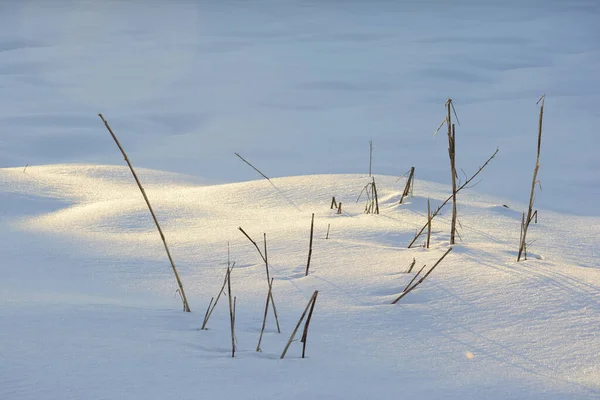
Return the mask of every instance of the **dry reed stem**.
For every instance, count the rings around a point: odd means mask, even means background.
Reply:
[[[414,177],[415,167],[411,167],[407,181],[402,195],[399,204],[403,204],[403,199],[409,195],[412,191],[412,187],[414,182]]]
[[[416,258],[413,258],[413,260],[411,264],[409,266],[407,273],[411,273],[412,269],[413,269],[415,264],[416,264]]]
[[[205,330],[204,329],[211,306],[214,300],[214,296],[213,298],[212,296],[207,309],[203,320],[203,324],[201,330]]]
[[[426,266],[427,265],[423,265],[423,266],[405,287],[402,291],[401,293],[404,293],[411,285],[421,273]]]
[[[452,186],[452,191],[453,195],[452,202],[453,203],[451,224],[450,243],[451,245],[455,244],[456,223],[457,219],[457,212],[456,189],[456,180],[457,176],[455,159],[456,155],[455,144],[455,126],[456,125],[452,124],[451,129],[449,125],[449,132],[448,136],[449,142],[449,150],[451,171],[452,179],[451,178]],[[450,114],[450,107],[453,101],[449,98],[448,111]]]
[[[261,176],[270,181],[270,178],[268,177],[254,166],[246,160],[240,155],[236,152],[234,154],[241,159],[241,160],[252,168],[261,175]]]
[[[316,302],[317,297],[315,296],[314,300],[313,301],[309,312],[307,318],[304,328],[303,333],[301,340],[302,344],[303,344],[302,349],[302,358],[305,358],[305,354],[307,339],[308,331],[311,320]]]
[[[307,276],[309,272],[310,263],[312,254],[313,237],[314,227],[314,213],[312,213],[311,224],[310,235],[309,250],[307,264],[305,274],[305,276]]]
[[[463,184],[458,188],[457,187],[456,193],[460,192],[464,188],[481,172],[496,155],[500,151],[497,149],[490,158],[480,167],[476,173],[472,176]],[[430,220],[432,220],[441,210],[453,197],[452,195],[446,199],[432,214]],[[408,246],[410,249],[414,243],[427,227],[430,222],[428,218],[428,221],[415,236]]]
[[[229,263],[228,264],[228,265],[224,280],[221,288],[209,312],[205,318],[201,330],[205,330],[208,322],[221,296],[224,291],[230,272],[231,268],[231,272],[235,266],[235,262],[234,261],[230,268]]]
[[[230,317],[231,332],[232,350],[232,358],[234,358],[235,354],[235,335],[234,326],[235,322],[234,315],[234,307],[232,299],[231,288],[230,272],[231,270],[232,269],[228,268],[227,280],[229,305]]]
[[[428,199],[428,204],[427,202],[428,208],[428,221],[427,228],[428,230],[427,235],[426,248],[428,248],[430,247],[431,227],[431,220],[432,220],[430,203],[430,199]]]
[[[262,325],[260,334],[259,339],[256,350],[258,352],[262,351],[260,346],[265,328],[269,305],[269,303],[271,296],[272,287],[273,281],[273,277],[269,283],[269,287],[266,301],[265,308]]]
[[[529,225],[532,219],[534,201],[535,199],[535,186],[537,182],[537,176],[540,166],[539,162],[540,158],[543,122],[543,116],[545,101],[545,95],[542,95],[538,101],[538,103],[541,101],[540,111],[539,116],[537,149],[536,164],[534,169],[527,215],[523,228],[523,232],[518,254],[517,261],[520,261],[523,254],[526,250],[526,237]],[[526,258],[526,252],[525,254],[525,260]]]
[[[265,264],[266,273],[267,277],[267,283],[269,283],[270,276],[267,256],[266,249],[267,248],[266,243],[266,232],[264,235],[264,242],[265,254],[263,254],[255,241],[245,232],[243,228],[239,227],[238,228],[244,235],[254,246],[261,257]],[[278,333],[281,333],[278,317],[277,311],[273,295],[271,292],[271,300],[273,308],[273,311],[276,322]]]
[[[432,272],[441,262],[452,250],[451,246],[441,257],[427,273],[416,283],[412,286],[407,289],[404,290],[399,297],[392,302],[392,304],[396,304],[399,301],[423,282]]]
[[[104,123],[106,127],[122,154],[141,192],[150,212],[159,233],[169,260],[176,278],[183,304],[183,310],[190,313],[190,309],[184,289],[176,267],[167,244],[165,237],[145,191],[126,153],[106,120],[100,112],[98,115]]]
[[[309,308],[316,299],[318,292],[319,291],[315,290],[301,316],[290,337],[281,355],[280,359],[284,358],[302,322],[303,321],[305,316],[309,309]]]

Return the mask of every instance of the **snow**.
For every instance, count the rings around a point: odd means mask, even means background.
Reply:
[[[0,84],[2,91],[0,154],[0,399],[224,398],[455,399],[579,399],[600,397],[600,281],[599,256],[600,218],[595,203],[600,190],[595,102],[599,95],[598,3],[591,1],[471,2],[332,2],[266,1],[252,2],[183,2],[142,4],[133,2],[4,2],[0,6]],[[500,153],[481,174],[483,182],[459,194],[460,241],[425,282],[395,305],[390,304],[414,275],[405,273],[413,258],[430,267],[449,247],[449,207],[433,220],[432,249],[406,247],[426,220],[427,198],[435,209],[450,193],[445,135],[431,136],[444,117],[444,100],[452,96],[462,125],[457,126],[457,164],[471,175],[499,145]],[[530,226],[529,260],[516,263],[521,212],[525,209],[533,170],[538,111],[535,101],[544,92],[547,96],[540,176],[543,190],[538,192],[539,223]],[[96,113],[104,114],[131,158],[162,225],[193,311],[184,314],[167,256],[135,182]],[[228,242],[233,262],[232,291],[237,298],[237,357],[232,360],[227,301],[222,297],[205,331],[200,330],[207,305],[224,281]],[[278,334],[270,313],[260,353],[255,352],[268,288],[262,259],[238,229],[240,225],[258,242],[266,231],[274,295],[283,332]],[[280,361],[281,351],[314,290],[319,290],[304,361],[297,341]],[[365,215],[356,198],[367,182],[368,141],[372,139],[381,215]],[[414,194],[398,206],[405,181],[396,179],[414,165],[417,177]],[[315,233],[310,274],[305,276],[311,215],[315,213]],[[236,150],[273,179],[269,183],[233,155]],[[343,203],[344,214],[338,216],[329,206],[332,196]]]

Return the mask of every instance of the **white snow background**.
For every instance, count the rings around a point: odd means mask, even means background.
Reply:
[[[600,170],[597,105],[600,95],[600,4],[596,1],[167,1],[6,1],[0,5],[0,399],[203,399],[372,399],[412,398],[423,399],[592,399],[600,397],[600,270],[598,265]],[[461,125],[457,127],[457,165],[470,175],[499,147],[499,154],[482,173],[483,181],[458,195],[462,239],[430,277],[395,306],[389,304],[415,274],[404,273],[410,262],[432,265],[449,245],[449,209],[434,220],[433,248],[405,248],[425,219],[427,197],[437,206],[450,194],[446,133],[432,135],[445,116],[444,101],[453,98]],[[165,232],[193,311],[183,314],[171,269],[141,195],[97,113],[103,112],[136,167]],[[538,116],[537,98],[547,95],[538,193],[539,223],[530,227],[530,260],[516,263],[521,213],[526,207],[534,164]],[[261,353],[255,353],[267,289],[264,266],[254,248],[236,228],[241,225],[257,241],[266,231],[282,334],[269,318]],[[199,331],[207,305],[223,283],[229,241],[235,266],[231,288],[238,301],[236,359],[230,357],[229,314],[222,298],[205,331]],[[300,358],[300,344],[294,343],[284,361],[278,358],[312,291],[320,290],[308,339],[306,360]],[[368,180],[368,141],[375,143],[373,166],[379,188],[381,215],[364,215],[356,197]],[[417,178],[413,198],[398,206],[404,182],[396,179],[415,165]],[[310,275],[304,277],[312,212],[315,216],[315,241]],[[277,190],[232,154],[237,151],[274,179]],[[343,202],[345,214],[337,216],[328,206],[332,195]]]

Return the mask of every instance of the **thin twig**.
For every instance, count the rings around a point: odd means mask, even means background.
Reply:
[[[530,193],[530,197],[527,215],[523,229],[522,238],[519,249],[517,261],[520,261],[523,254],[526,250],[526,238],[529,225],[532,219],[533,208],[535,197],[535,187],[537,180],[537,176],[540,166],[539,162],[540,158],[542,134],[544,105],[545,101],[545,95],[542,95],[538,101],[539,104],[541,102],[539,117],[537,150],[536,163],[534,170],[531,189]],[[526,252],[525,254],[525,260],[526,258]]]
[[[301,340],[302,344],[303,344],[302,349],[302,358],[305,358],[305,354],[307,339],[308,331],[311,320],[316,302],[316,295],[313,301],[309,312],[307,318],[304,328],[303,333]]]
[[[126,153],[108,123],[104,118],[102,114],[97,114],[102,120],[122,154],[141,192],[150,212],[162,240],[166,252],[178,284],[183,303],[183,310],[186,312],[190,312],[190,308],[186,297],[182,282],[180,278],[166,241],[165,237],[148,198],[142,185]]]
[[[310,236],[309,248],[307,264],[305,274],[305,276],[307,276],[309,272],[310,263],[312,254],[313,234],[314,228],[314,213],[312,213],[311,223]]]
[[[458,188],[457,187],[456,193],[460,192],[460,191],[470,183],[488,164],[496,155],[499,151],[499,149],[496,149],[492,156],[488,158],[488,160],[480,167],[476,173]],[[453,197],[453,195],[451,195],[432,213],[431,220],[438,214],[441,210]],[[427,227],[429,222],[429,219],[428,221],[415,236],[408,246],[410,248]]]
[[[252,168],[261,175],[261,176],[270,181],[270,178],[268,177],[254,166],[246,160],[239,154],[236,151],[234,154],[241,159],[241,160]]]
[[[452,247],[450,247],[426,274],[416,283],[412,286],[407,289],[404,290],[399,297],[392,302],[392,304],[396,304],[399,301],[405,296],[413,290],[424,281],[441,262],[446,256],[448,254],[452,251]]]
[[[261,332],[259,338],[259,339],[256,350],[257,352],[261,352],[262,351],[260,346],[265,328],[269,305],[271,294],[273,281],[273,277],[269,284],[268,292],[266,302],[265,308],[262,325]]]
[[[426,266],[427,265],[423,265],[423,266],[411,280],[402,291],[401,293],[404,293],[411,285],[415,280],[421,273]]]
[[[413,260],[411,264],[409,266],[407,273],[411,273],[412,269],[413,269],[415,264],[416,264],[416,258],[413,258]]]
[[[414,177],[415,167],[411,167],[406,185],[405,186],[403,193],[400,200],[399,204],[402,204],[404,198],[408,196],[411,191],[412,187],[414,183]]]
[[[231,272],[234,268],[236,263],[234,261],[230,268],[229,265],[228,265],[223,283],[221,288],[210,310],[203,323],[201,330],[205,330],[208,322],[223,292],[224,292],[225,286],[227,283],[228,278]]]
[[[231,332],[232,350],[232,359],[235,355],[235,333],[234,326],[235,322],[234,317],[234,307],[232,299],[231,286],[230,273],[231,269],[228,268],[227,280],[229,305],[230,317]]]
[[[268,262],[266,251],[266,234],[264,234],[265,248],[265,254],[263,254],[255,241],[240,227],[238,228],[250,242],[254,245],[265,264],[266,273],[267,277],[267,283],[269,283],[269,278],[270,278]],[[271,292],[271,299],[273,307],[274,316],[276,321],[278,331],[280,334],[280,328],[276,306],[274,300],[273,294]]]
[[[309,309],[309,308],[316,299],[318,292],[319,291],[315,290],[302,314],[287,343],[281,355],[280,359],[283,359],[285,356],[289,347],[293,341],[296,334],[305,316]]]

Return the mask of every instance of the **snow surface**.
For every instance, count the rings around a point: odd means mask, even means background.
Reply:
[[[161,220],[190,299],[193,314],[180,312],[175,283],[158,235],[126,167],[58,165],[0,170],[4,204],[12,204],[12,215],[3,216],[1,249],[5,261],[2,289],[2,398],[194,398],[204,395],[220,398],[396,398],[404,394],[423,398],[592,398],[600,393],[600,335],[600,270],[596,267],[600,221],[595,217],[575,217],[543,211],[540,223],[532,226],[531,260],[515,263],[520,213],[488,197],[470,193],[459,197],[463,240],[422,285],[396,305],[389,305],[413,275],[404,273],[414,256],[419,264],[432,265],[448,245],[448,216],[435,218],[432,250],[405,248],[416,227],[422,225],[425,196],[433,198],[434,207],[448,195],[447,186],[417,181],[414,195],[406,205],[397,205],[403,187],[394,177],[378,176],[381,215],[364,215],[356,197],[369,177],[357,175],[322,175],[272,179],[279,192],[266,180],[211,186],[198,185],[159,171],[139,170],[140,176]],[[237,359],[231,360],[227,304],[221,300],[206,331],[199,331],[208,301],[216,295],[223,279],[228,240],[236,267],[232,273],[233,293],[238,298]],[[255,352],[267,288],[264,266],[252,245],[236,229],[240,225],[256,240],[266,231],[275,296],[284,332],[278,335],[271,319],[259,354]],[[277,359],[305,303],[316,288],[320,291],[308,343],[308,359],[301,360],[297,343],[283,361]],[[311,212],[315,212],[315,240],[310,275],[304,278]],[[332,194],[343,203],[344,214],[338,215],[328,207]],[[330,239],[324,239],[330,224]]]
[[[600,397],[600,215],[596,206],[600,187],[596,105],[600,94],[600,7],[597,1],[401,1],[308,1],[62,2],[5,1],[0,4],[0,260],[0,399],[224,398],[441,399],[594,399]],[[431,266],[449,246],[449,208],[434,220],[431,249],[405,247],[425,221],[427,198],[436,207],[449,196],[447,146],[443,133],[431,138],[444,116],[444,99],[454,98],[461,124],[457,129],[457,164],[470,175],[499,146],[501,151],[482,174],[483,182],[459,195],[460,242],[426,281],[394,306],[390,304],[414,275],[405,272],[412,259]],[[521,211],[525,210],[534,162],[538,107],[534,103],[542,92],[547,96],[540,180],[544,191],[538,192],[539,222],[530,228],[529,261],[516,263]],[[103,112],[132,159],[162,225],[189,298],[192,313],[183,313],[163,246],[130,173],[96,113]],[[206,306],[221,286],[227,262],[227,242],[235,265],[232,292],[238,299],[236,359],[231,359],[228,306],[222,298],[205,331],[200,330]],[[237,229],[240,225],[257,241],[265,231],[282,333],[278,335],[270,314],[260,353],[255,352],[267,293],[264,265],[253,247]],[[295,342],[283,361],[278,358],[312,291],[319,290],[304,361]],[[374,165],[382,215],[365,215],[356,198],[367,182],[369,139],[375,141]],[[414,196],[398,206],[404,182],[396,179],[414,165],[418,169]],[[311,213],[315,213],[315,240],[310,275],[305,277]],[[273,178],[270,185],[233,155],[237,150]],[[332,196],[343,203],[344,214],[338,216],[328,207]]]

